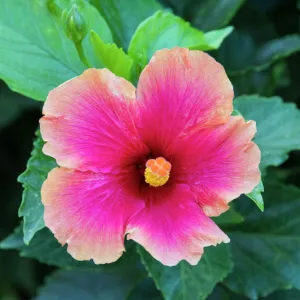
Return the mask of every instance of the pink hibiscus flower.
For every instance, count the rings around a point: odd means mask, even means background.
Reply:
[[[196,265],[201,257],[204,247],[230,240],[209,217],[217,216],[227,210],[229,202],[243,193],[249,193],[260,181],[259,167],[260,151],[256,144],[251,141],[256,131],[255,121],[245,122],[241,116],[231,116],[232,110],[233,88],[222,66],[206,53],[180,48],[157,51],[141,75],[137,89],[130,83],[105,69],[89,69],[80,76],[70,80],[50,92],[43,109],[44,116],[40,120],[42,137],[46,142],[43,152],[55,158],[59,166],[51,171],[42,188],[42,201],[45,207],[44,222],[61,244],[68,243],[68,252],[77,260],[93,260],[97,264],[114,262],[123,254],[124,249],[124,235],[142,245],[152,256],[166,265],[172,266],[183,260]]]

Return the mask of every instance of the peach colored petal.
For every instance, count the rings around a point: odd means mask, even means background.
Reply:
[[[149,152],[148,148],[141,141],[135,127],[135,111],[133,107],[135,100],[135,88],[127,81],[115,75],[107,69],[89,69],[81,75],[66,82],[50,92],[43,109],[44,116],[40,121],[42,138],[47,142],[44,147],[44,153],[55,158],[60,166],[85,171],[89,170],[97,172],[111,172],[133,163],[137,157]]]
[[[139,212],[144,206],[144,202],[137,197],[137,186],[134,180],[134,173],[127,171],[117,175],[109,175],[97,174],[90,172],[84,172],[74,171],[62,168],[55,168],[49,174],[47,179],[42,186],[42,200],[45,207],[44,217],[46,226],[53,232],[57,240],[63,245],[68,244],[68,251],[76,260],[88,260],[92,259],[96,264],[113,262],[117,260],[125,250],[124,245],[124,237],[126,230],[126,225],[130,217]]]
[[[175,48],[173,49],[164,49],[156,52],[149,63],[145,68],[141,74],[137,89],[137,99],[140,117],[139,122],[139,127],[143,140],[154,149],[150,149],[158,152],[164,151],[177,139],[199,129],[221,124],[227,121],[232,111],[233,88],[222,66],[206,53],[199,51],[193,51],[183,48]]]
[[[177,185],[173,188],[164,188],[160,191],[154,190],[147,194],[148,200],[145,208],[131,219],[128,226],[128,234],[127,238],[134,240],[140,244],[156,259],[165,265],[170,266],[175,265],[182,260],[187,260],[191,265],[196,265],[202,256],[205,247],[217,244],[223,242],[229,242],[229,238],[221,231],[215,223],[204,214],[195,201],[195,196],[190,190],[188,186],[182,185]]]
[[[204,212],[209,216],[216,216],[228,209],[228,203],[242,194],[251,192],[255,186],[260,182],[260,176],[259,165],[261,156],[260,151],[256,144],[251,141],[256,132],[256,126],[254,121],[245,122],[242,117],[236,116],[230,118],[228,123],[211,128],[199,131],[183,141],[178,141],[173,150],[173,159],[178,163],[172,166],[174,175],[180,181],[190,185],[192,191],[196,193],[198,201]]]

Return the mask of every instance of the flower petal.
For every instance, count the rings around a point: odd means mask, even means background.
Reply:
[[[178,145],[174,145],[173,160],[177,162],[177,165],[173,166],[173,174],[179,182],[183,182],[190,185],[192,190],[196,194],[200,205],[205,213],[209,216],[217,216],[228,209],[228,203],[242,194],[251,192],[255,186],[260,182],[260,176],[259,165],[261,156],[260,151],[256,144],[251,141],[256,132],[256,125],[254,121],[245,122],[241,116],[230,117],[229,122],[214,128],[205,129],[195,133],[183,141],[177,141]]]
[[[60,168],[55,168],[49,173],[48,178],[42,186],[42,201],[45,207],[44,217],[46,226],[53,232],[56,238],[62,245],[68,242],[68,251],[76,260],[88,260],[93,259],[96,264],[113,262],[117,260],[125,250],[124,245],[124,237],[126,230],[127,221],[144,207],[144,202],[137,197],[137,186],[132,177],[132,172],[125,172],[121,174],[110,175],[96,174],[92,172],[82,172]]]
[[[152,188],[146,207],[138,214],[131,219],[128,228],[128,239],[132,239],[140,244],[156,259],[166,265],[171,266],[175,265],[182,260],[186,260],[191,264],[196,265],[202,256],[204,247],[217,244],[221,242],[229,242],[229,238],[219,229],[215,223],[204,214],[195,201],[195,197],[191,192],[188,186],[182,185],[177,185],[172,187],[156,189]]]
[[[141,118],[139,126],[143,138],[148,145],[152,145],[161,149],[166,149],[177,137],[184,136],[189,132],[210,126],[221,124],[227,121],[232,111],[233,88],[222,66],[206,53],[199,51],[192,51],[182,48],[158,50],[152,58],[141,74],[137,89],[137,97]]]
[[[44,117],[40,120],[42,137],[47,142],[44,147],[44,153],[55,158],[60,166],[77,169],[82,171],[109,172],[130,164],[138,157],[148,153],[148,149],[140,140],[135,128],[134,119],[135,88],[127,81],[116,76],[107,69],[89,69],[80,76],[66,82],[50,92],[43,109]]]

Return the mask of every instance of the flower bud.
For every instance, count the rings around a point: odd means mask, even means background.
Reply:
[[[83,40],[87,33],[87,26],[85,21],[81,13],[79,12],[76,4],[75,3],[67,14],[65,20],[65,30],[67,35],[69,39],[75,43],[79,43]]]

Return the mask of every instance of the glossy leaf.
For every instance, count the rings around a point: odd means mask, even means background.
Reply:
[[[131,58],[120,48],[117,47],[116,44],[105,44],[97,33],[91,30],[91,43],[92,43],[95,55],[98,59],[101,65],[108,69],[118,76],[120,76],[130,81],[131,69],[133,62]]]
[[[34,144],[34,148],[31,154],[31,158],[29,160],[27,164],[27,168],[25,172],[19,176],[18,180],[22,184],[24,188],[22,201],[21,205],[19,209],[19,216],[23,217],[24,223],[24,242],[28,244],[37,231],[38,231],[44,227],[44,223],[43,216],[44,209],[43,205],[41,201],[41,188],[42,184],[46,178],[49,171],[55,167],[56,163],[54,159],[50,157],[43,154],[42,149],[44,143],[40,136],[39,132],[37,132],[37,138]]]
[[[149,17],[161,8],[161,5],[155,0],[129,0],[90,0],[99,10],[106,20],[109,25],[114,36],[114,38],[118,45],[124,49],[127,50],[130,41],[136,29],[142,21]]]
[[[275,181],[270,182],[266,181],[264,197],[266,206],[263,214],[249,206],[241,209],[241,211],[246,218],[245,222],[234,228],[229,235],[230,235],[235,268],[233,273],[225,280],[225,285],[235,292],[242,293],[252,299],[256,299],[260,296],[265,296],[278,289],[285,289],[293,287],[300,289],[300,252],[299,254],[300,240],[299,232],[300,224],[300,189],[292,186],[286,186]]]
[[[14,249],[19,250],[21,256],[35,259],[42,263],[62,268],[73,269],[78,269],[76,268],[95,270],[102,269],[107,272],[122,272],[123,277],[130,271],[136,276],[140,276],[140,280],[144,277],[145,273],[143,266],[141,265],[139,257],[136,252],[134,243],[130,243],[126,247],[126,251],[118,261],[114,263],[102,265],[97,265],[90,261],[78,261],[72,258],[67,251],[67,246],[61,246],[50,231],[46,228],[36,233],[29,245],[26,245],[23,241],[23,237],[22,226],[18,226],[14,232],[0,243],[0,249]]]
[[[0,243],[0,249],[16,249],[20,251],[20,255],[24,257],[33,258],[37,260],[42,263],[59,267],[66,268],[73,268],[77,267],[88,268],[93,268],[96,266],[91,262],[80,262],[73,259],[67,252],[66,247],[62,247],[58,242],[50,231],[46,228],[43,229],[36,233],[28,245],[25,244],[23,240],[23,232],[22,225],[16,228],[14,232]]]
[[[204,33],[207,45],[207,46],[205,49],[204,45],[202,49],[201,48],[202,46],[196,46],[195,49],[206,51],[209,50],[214,50],[219,48],[227,36],[230,35],[233,30],[233,26],[229,26],[222,29],[209,31],[209,32]]]
[[[288,35],[281,38],[275,39],[270,41],[259,48],[255,52],[252,59],[249,59],[243,69],[237,70],[228,70],[228,74],[231,76],[237,76],[251,71],[255,71],[257,72],[262,71],[266,69],[271,65],[280,60],[290,56],[295,53],[300,51],[300,35],[296,34]]]
[[[141,23],[131,40],[128,51],[130,56],[134,58],[134,59],[142,69],[148,62],[154,53],[158,50],[165,48],[172,48],[177,46],[200,50],[210,50],[218,48],[226,36],[232,31],[231,27],[216,31],[204,34],[203,32],[191,27],[189,23],[178,17],[168,12],[159,11]]]
[[[93,300],[97,299],[120,300],[125,300],[134,286],[135,286],[140,279],[134,272],[128,272],[126,275],[122,272],[107,272],[104,267],[96,270],[60,270],[55,272],[46,279],[45,285],[40,288],[36,300],[62,300],[66,299],[79,300]]]
[[[288,157],[288,153],[293,150],[300,149],[300,113],[295,104],[289,103],[284,103],[280,97],[272,97],[268,98],[254,95],[252,96],[240,96],[234,100],[234,107],[241,112],[245,119],[256,121],[257,127],[257,133],[254,140],[258,145],[262,154],[260,168],[263,174],[268,166],[277,166],[283,163]]]
[[[141,247],[137,248],[140,254],[143,262],[148,272],[155,282],[158,289],[162,292],[164,299],[169,300],[174,300],[205,299],[212,291],[215,285],[226,277],[231,271],[233,266],[230,252],[227,244],[222,244],[215,247],[207,247],[200,261],[197,266],[192,266],[186,262],[180,262],[177,266],[171,267],[166,267],[156,260],[145,250]]]
[[[37,0],[25,1],[11,0],[9,1],[1,1],[0,6],[0,76],[9,86],[13,90],[37,100],[45,100],[49,91],[63,82],[82,73],[85,68],[85,66],[80,59],[74,45],[67,37],[64,30],[64,26],[61,21],[61,16],[64,9],[69,10],[74,2],[76,1],[78,9],[86,20],[88,20],[89,29],[96,31],[105,42],[112,42],[112,37],[109,29],[104,20],[96,9],[85,1],[81,0],[72,0],[44,1]],[[96,59],[92,56],[92,49],[87,36],[83,42],[83,47],[92,65]]]
[[[263,191],[264,193],[264,187],[262,181],[258,182],[260,183],[249,193],[245,195],[250,198],[250,199],[254,201],[261,211],[264,211],[264,203],[263,198],[261,194]]]

